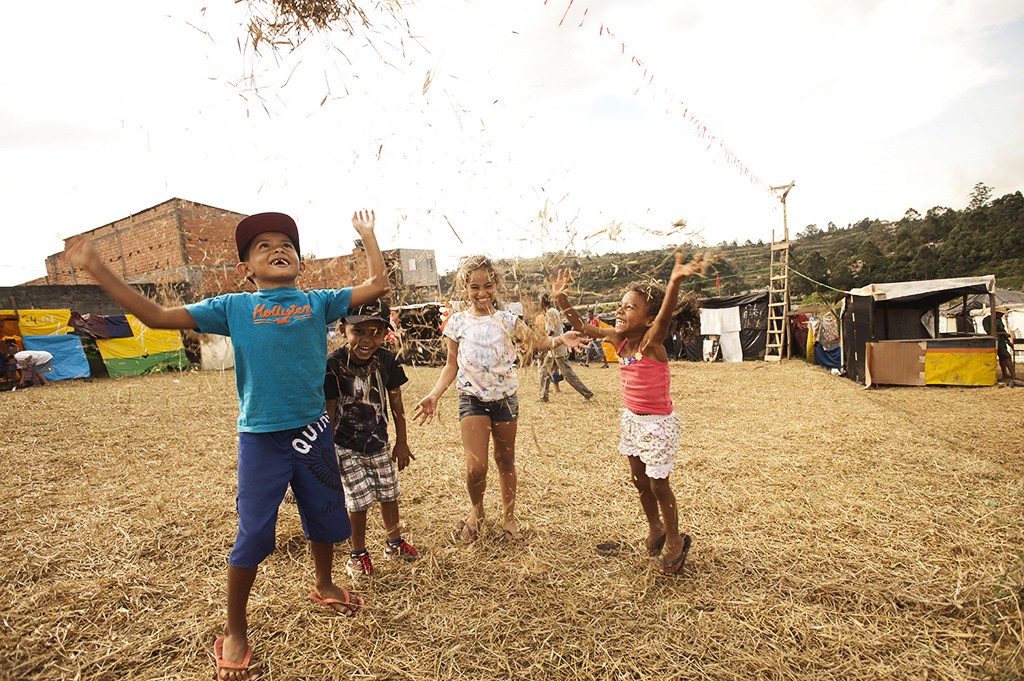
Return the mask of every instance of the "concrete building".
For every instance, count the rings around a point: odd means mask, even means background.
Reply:
[[[392,299],[408,304],[442,300],[434,250],[401,248],[383,252],[392,289]]]

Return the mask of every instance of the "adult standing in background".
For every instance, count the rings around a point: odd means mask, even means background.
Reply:
[[[1013,336],[1006,330],[1004,315],[1006,308],[996,306],[995,311],[995,335],[997,339],[997,355],[1004,384],[1010,387],[1015,386],[1015,366],[1013,344]],[[993,334],[992,323],[992,315],[990,314],[984,317],[982,323],[985,333]]]
[[[52,365],[53,355],[47,351],[37,350],[24,350],[13,354],[22,378],[17,387],[26,387],[30,384],[46,386],[48,382],[44,374],[52,371]]]
[[[593,392],[587,387],[577,375],[568,361],[568,349],[563,345],[555,346],[544,361],[544,365],[541,370],[541,402],[547,402],[549,390],[552,380],[552,369],[556,367],[567,383],[583,396],[587,401],[593,397]],[[545,293],[540,296],[540,302],[545,311],[545,331],[548,337],[552,338],[563,335],[565,322],[562,314],[555,308],[549,295]]]

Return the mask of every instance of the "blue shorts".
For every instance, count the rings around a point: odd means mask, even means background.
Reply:
[[[279,507],[290,482],[307,540],[320,543],[338,543],[347,539],[351,533],[328,416],[324,414],[321,418],[304,428],[266,433],[239,433],[238,458],[238,491],[236,501],[238,516],[238,534],[227,562],[238,569],[255,567],[274,551],[276,542],[276,522]]]
[[[492,422],[514,422],[518,420],[519,402],[517,394],[513,394],[495,401],[485,401],[469,394],[459,392],[459,420],[470,416],[488,416]]]

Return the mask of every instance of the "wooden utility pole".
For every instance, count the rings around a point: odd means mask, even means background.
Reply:
[[[785,348],[786,358],[790,356],[788,344],[788,322],[787,317],[790,306],[789,281],[789,249],[788,226],[786,208],[786,199],[790,191],[795,185],[795,181],[783,186],[771,187],[772,191],[778,193],[783,209],[783,240],[776,243],[774,228],[772,232],[771,257],[769,282],[768,323],[765,358],[766,361],[781,361]]]

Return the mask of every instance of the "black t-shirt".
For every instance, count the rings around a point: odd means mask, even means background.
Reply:
[[[337,400],[336,411],[331,416],[335,427],[334,442],[342,447],[365,453],[379,452],[388,442],[388,415],[387,392],[399,388],[408,381],[403,368],[397,361],[395,354],[381,347],[376,350],[367,363],[361,365],[349,354],[347,346],[343,346],[328,356],[324,387],[325,400]]]

